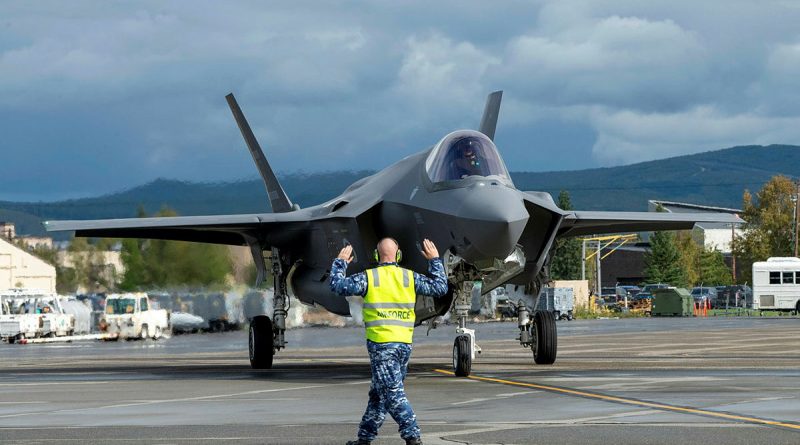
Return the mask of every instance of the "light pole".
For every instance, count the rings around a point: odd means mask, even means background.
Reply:
[[[797,208],[800,207],[800,199],[797,198],[800,194],[800,179],[796,183],[796,191],[792,198],[794,204],[793,209],[793,213],[794,229],[793,233],[794,249],[794,257],[798,257],[798,213],[800,213],[800,209]]]

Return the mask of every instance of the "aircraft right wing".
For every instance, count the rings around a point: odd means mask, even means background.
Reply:
[[[740,224],[745,222],[735,214],[722,213],[679,213],[657,212],[623,212],[601,211],[570,211],[563,220],[558,233],[558,237],[600,234],[668,230],[691,230],[695,223],[719,223]]]

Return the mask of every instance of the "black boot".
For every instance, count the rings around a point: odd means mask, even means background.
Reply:
[[[362,439],[358,438],[360,439],[348,441],[346,444],[347,445],[371,445],[371,441],[366,440]]]
[[[422,445],[423,443],[420,436],[416,438],[410,438],[405,440],[406,445]]]

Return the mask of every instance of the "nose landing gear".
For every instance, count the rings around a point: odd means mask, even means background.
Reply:
[[[466,327],[467,319],[471,306],[470,302],[472,287],[475,285],[471,282],[466,282],[463,289],[458,290],[454,301],[453,310],[458,321],[457,336],[454,342],[453,351],[453,368],[456,376],[465,377],[470,375],[472,363],[475,357],[475,353],[481,354],[481,348],[475,343],[475,331]]]

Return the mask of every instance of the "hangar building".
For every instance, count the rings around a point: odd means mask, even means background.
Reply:
[[[4,237],[0,237],[0,290],[14,288],[22,288],[39,289],[52,292],[56,291],[56,272],[55,267],[13,244]]]

